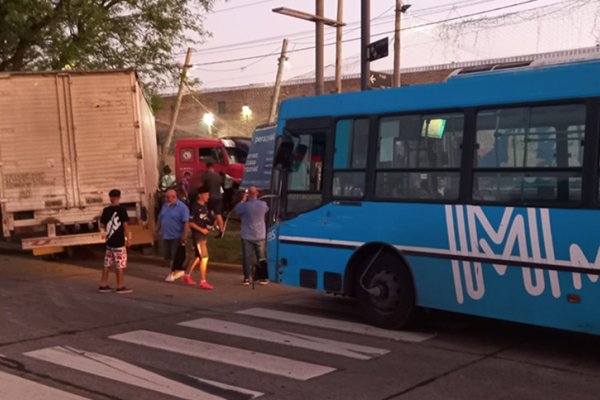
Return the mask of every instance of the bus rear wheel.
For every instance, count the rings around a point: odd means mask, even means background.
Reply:
[[[357,295],[362,315],[370,324],[387,329],[401,329],[407,327],[412,321],[415,309],[415,290],[411,275],[407,268],[399,257],[385,252],[378,256],[369,268],[370,258],[365,266],[368,270],[357,275]]]

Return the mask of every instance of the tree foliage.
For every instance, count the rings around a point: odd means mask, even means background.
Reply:
[[[0,0],[0,71],[44,70],[69,68],[85,70],[123,68],[135,68],[139,71],[145,84],[152,89],[163,87],[179,77],[182,57],[175,57],[188,47],[202,41],[208,35],[203,26],[204,15],[210,10],[215,0]]]

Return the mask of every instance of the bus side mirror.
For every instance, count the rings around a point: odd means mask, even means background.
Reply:
[[[280,144],[275,157],[275,161],[274,166],[281,166],[283,170],[288,170],[291,168],[292,160],[292,156],[294,149],[294,143],[290,141],[285,141]]]

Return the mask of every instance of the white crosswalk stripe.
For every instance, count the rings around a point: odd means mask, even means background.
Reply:
[[[263,329],[237,323],[207,318],[202,318],[194,320],[180,323],[179,325],[207,331],[215,332],[263,341],[291,346],[343,356],[356,359],[365,360],[371,359],[388,353],[388,350],[326,339],[305,335],[283,331],[276,331]]]
[[[260,308],[252,308],[239,311],[236,313],[250,316],[293,323],[340,331],[389,339],[408,342],[418,343],[433,338],[434,334],[404,331],[394,331],[377,328],[369,325],[333,319],[275,310]]]
[[[42,400],[86,400],[86,398],[66,392],[26,379],[6,373],[0,372],[0,399],[13,399]]]
[[[263,393],[230,385],[215,381],[201,378],[189,375],[190,377],[199,381],[200,382],[205,383],[211,386],[218,388],[236,392],[238,393],[245,394],[251,396],[248,398],[252,399],[260,397],[265,393]]]
[[[100,354],[79,350],[71,347],[58,346],[24,353],[23,355],[91,374],[113,380],[176,397],[191,400],[220,400],[224,398],[206,392],[164,377],[152,372],[115,358]],[[14,397],[18,398],[28,398],[26,397]]]
[[[111,336],[110,338],[121,341],[182,354],[189,356],[241,367],[303,381],[335,371],[336,369],[331,367],[299,361],[277,356],[226,346],[149,331],[139,330]]]

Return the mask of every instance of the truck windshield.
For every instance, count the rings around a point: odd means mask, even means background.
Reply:
[[[234,147],[226,147],[227,155],[228,153],[229,163],[242,163],[244,162],[240,160],[240,155],[238,149]]]

